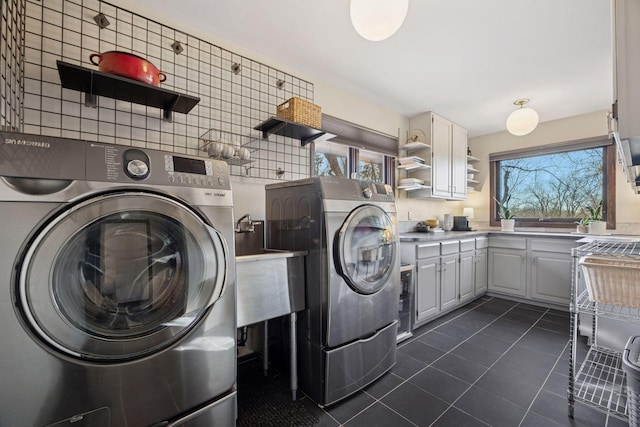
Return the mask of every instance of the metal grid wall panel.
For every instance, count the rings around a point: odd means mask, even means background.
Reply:
[[[211,141],[221,141],[238,149],[242,147],[249,149],[249,157],[228,159],[232,175],[268,179],[299,179],[309,175],[309,152],[296,140],[274,134],[264,141],[261,133],[253,128],[276,113],[276,106],[294,96],[313,102],[314,88],[311,83],[183,32],[98,0],[26,0],[24,104],[24,132],[135,146],[205,156]],[[164,121],[162,109],[99,96],[96,108],[86,106],[84,93],[62,87],[56,64],[57,60],[94,70],[98,68],[89,61],[90,54],[116,50],[131,53],[146,59],[167,75],[166,81],[159,84],[162,88],[200,98],[200,102],[187,114],[173,112],[171,121]]]
[[[1,0],[0,5],[1,16],[0,21],[0,129],[14,130],[21,131],[23,111],[23,67],[25,28],[25,14],[26,0]]]

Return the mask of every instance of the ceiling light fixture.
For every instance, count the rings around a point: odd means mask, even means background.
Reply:
[[[512,112],[507,119],[506,124],[507,130],[512,134],[518,136],[523,136],[532,132],[536,127],[538,125],[539,119],[538,113],[534,110],[528,107],[522,107],[529,102],[529,99],[519,99],[513,102],[520,107]]]
[[[356,31],[364,38],[371,41],[379,41],[387,39],[391,36],[400,28],[404,21],[408,10],[408,0],[350,0],[350,13],[351,21]]]

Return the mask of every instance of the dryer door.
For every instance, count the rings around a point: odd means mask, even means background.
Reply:
[[[348,215],[339,232],[339,237],[336,241],[338,246],[334,252],[339,258],[336,263],[339,273],[353,290],[362,294],[374,294],[384,287],[388,282],[398,255],[398,239],[394,225],[388,214],[379,207],[371,205],[364,205],[355,209]]]
[[[37,232],[27,248],[18,273],[17,301],[22,313],[33,331],[49,346],[68,355],[83,359],[102,361],[126,360],[143,356],[167,347],[188,332],[206,313],[224,290],[228,252],[223,238],[189,207],[168,197],[146,192],[121,192],[94,197],[64,211]]]

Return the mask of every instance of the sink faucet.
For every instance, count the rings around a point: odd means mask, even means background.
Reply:
[[[236,233],[247,232],[254,232],[254,228],[253,223],[249,214],[245,214],[239,218],[236,224],[235,231]],[[245,219],[247,219],[248,225],[248,227],[244,229],[241,226],[241,222]]]

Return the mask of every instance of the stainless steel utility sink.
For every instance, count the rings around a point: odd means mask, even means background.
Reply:
[[[260,322],[305,309],[305,285],[304,262],[306,251],[291,251],[267,249],[262,249],[258,254],[236,256],[237,286],[237,326],[241,327]]]

